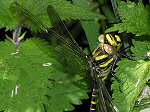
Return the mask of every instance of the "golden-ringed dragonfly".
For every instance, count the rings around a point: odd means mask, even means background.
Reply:
[[[126,57],[130,59],[130,57],[129,56],[125,54],[125,50],[130,47],[127,47],[122,49],[123,45],[122,46],[122,42],[119,36],[117,35],[107,34],[103,34],[98,37],[100,43],[99,44],[95,50],[93,51],[92,56],[93,54],[93,59],[96,64],[96,71],[102,74],[103,76],[99,76],[105,79],[106,78],[105,76],[107,76],[110,72],[116,79],[117,77],[113,75],[114,68],[116,64],[120,58],[122,56]]]
[[[103,80],[105,80],[106,79],[108,74],[111,73],[111,75],[112,75],[119,81],[120,81],[117,77],[113,75],[114,68],[119,59],[120,59],[121,55],[122,55],[130,59],[128,56],[129,55],[123,54],[125,53],[124,51],[128,48],[130,47],[127,47],[123,49],[120,49],[123,47],[122,42],[119,36],[117,35],[107,34],[103,34],[98,37],[100,43],[99,44],[96,49],[92,52],[92,56],[93,60],[92,60],[95,65],[94,64],[95,70],[97,73],[97,77],[98,77]],[[96,109],[96,104],[97,100],[96,99],[97,97],[96,90],[97,92],[96,85],[94,84],[93,88],[91,104],[91,112],[94,112]]]
[[[58,15],[53,6],[49,5],[48,4],[47,11],[47,12],[52,23],[54,27],[55,28],[51,29],[48,28],[44,25],[29,11],[20,5],[16,2],[15,1],[12,5],[12,7],[18,11],[21,11],[25,17],[31,21],[31,22],[36,23],[37,26],[46,33],[47,33],[48,37],[53,37],[63,46],[67,47],[69,51],[70,51],[76,55],[76,56],[81,58],[88,66],[88,67],[90,70],[90,72],[87,77],[91,77],[92,83],[93,95],[91,103],[92,102],[91,106],[89,110],[91,112],[118,112],[117,108],[112,102],[112,100],[106,88],[104,83],[101,78],[97,78],[100,76],[104,76],[103,75],[101,72],[97,72],[97,65],[92,55],[91,56],[87,56],[79,46],[70,33],[67,28]],[[96,49],[94,52],[98,52]]]

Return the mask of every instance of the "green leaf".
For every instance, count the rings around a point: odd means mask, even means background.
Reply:
[[[83,72],[86,74],[84,71],[79,71],[80,69],[76,73],[74,72],[71,74],[65,71],[64,72],[64,67],[68,67],[63,65],[57,61],[56,56],[53,51],[53,48],[44,41],[36,39],[31,39],[21,43],[20,47],[20,51],[18,54],[14,55],[16,51],[15,46],[11,43],[7,41],[3,42],[0,42],[0,71],[0,111],[5,110],[5,112],[45,112],[45,108],[49,112],[61,112],[65,110],[73,110],[73,104],[77,105],[81,104],[81,99],[88,98],[87,93],[87,85],[84,79],[85,75],[83,77]],[[81,72],[82,75],[77,74]]]
[[[108,23],[112,23],[116,22],[116,20],[114,14],[112,10],[112,5],[110,4],[110,0],[97,0],[97,2],[98,2],[100,6],[98,7],[100,7],[102,12],[105,16],[108,22]]]
[[[96,15],[97,14],[100,20],[101,19],[106,19],[105,16],[99,13],[96,13],[96,12],[98,8],[95,8],[95,5],[97,5],[92,2],[94,1],[86,0],[76,0],[72,2],[74,3],[72,4],[74,4],[85,9],[86,10],[90,11],[88,12],[93,12],[94,14],[94,11]]]
[[[138,99],[138,100],[135,105],[134,110],[134,112],[137,111],[145,112],[149,110],[150,108],[150,87],[147,85],[146,85],[139,98]]]
[[[120,21],[118,12],[117,8],[118,10],[118,5],[120,1],[118,0],[111,0],[111,2],[114,14],[117,21],[118,23]]]
[[[115,31],[131,33],[138,35],[136,36],[143,35],[150,35],[150,26],[149,28],[150,24],[150,17],[149,13],[148,6],[146,7],[141,3],[135,4],[134,2],[130,2],[126,3],[127,2],[121,2],[118,8],[119,14],[122,21],[122,23],[115,24],[114,26],[109,28],[109,29],[106,30],[106,32],[111,32]]]
[[[98,27],[95,21],[81,21],[81,23],[83,27],[87,37],[90,47],[91,51],[95,50],[93,49],[96,48],[97,44],[95,43],[98,43],[98,35],[99,37]]]
[[[8,30],[10,28],[11,29],[17,26],[16,21],[13,17],[10,11],[9,12],[9,8],[10,4],[15,0],[7,0],[3,1],[0,1],[0,3],[2,7],[0,9],[0,28],[6,27]]]
[[[147,41],[134,41],[133,39],[134,46],[136,46],[132,48],[132,50],[134,53],[135,58],[139,60],[141,59],[144,60],[145,58],[146,53],[150,50],[150,43]]]
[[[76,6],[71,4],[65,0],[37,0],[21,0],[17,2],[26,9],[30,11],[35,17],[36,18],[37,18],[45,25],[49,27],[51,27],[51,24],[48,17],[47,12],[47,6],[49,5],[53,5],[56,9],[59,14],[63,20],[77,19],[92,20],[97,17],[99,17],[98,15],[94,13],[87,9],[81,8],[83,7]],[[22,24],[26,25],[23,27],[27,27],[30,28],[34,31],[37,31],[41,29],[39,29],[31,22],[26,17],[21,11],[17,9],[17,8],[14,4],[14,2],[17,0],[8,0],[4,1],[0,1],[0,3],[2,6],[0,10],[0,28],[5,27],[8,29],[14,29],[16,28],[18,24]],[[32,14],[31,17],[32,19]]]
[[[99,31],[98,22],[93,20],[94,21],[85,21],[87,20],[83,21],[82,19],[81,23],[87,37],[91,51],[95,48],[96,48],[97,44],[95,43],[98,43],[98,39],[97,39],[99,35],[99,33],[98,29]],[[77,0],[73,2],[75,3],[73,4],[78,5],[84,8],[91,9],[92,11],[92,6],[90,6],[90,2],[92,1],[86,0]],[[100,15],[101,18],[105,19],[103,15]],[[96,10],[95,11],[96,13]]]
[[[146,83],[150,77],[150,70],[149,65],[150,67],[150,61],[144,61],[144,55],[143,56],[143,60],[142,58],[138,59],[135,61],[125,59],[120,62],[118,67],[116,70],[116,76],[120,79],[122,83],[120,83],[115,80],[113,83],[113,95],[114,101],[118,107],[120,111],[121,112],[131,112],[133,109],[135,101],[137,101],[138,98],[140,94],[144,88]],[[134,51],[140,51],[138,52],[139,53],[135,52],[135,56],[140,54],[144,54],[148,51],[145,50],[146,47],[147,49],[147,45],[150,46],[150,43],[144,44],[141,42],[136,41],[134,42],[136,46],[135,45]],[[143,52],[143,51],[147,51],[144,53]],[[142,46],[144,47],[141,47]]]

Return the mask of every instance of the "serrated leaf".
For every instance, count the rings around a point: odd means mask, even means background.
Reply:
[[[6,27],[7,29],[11,29],[17,26],[16,21],[12,16],[9,10],[9,8],[10,4],[15,0],[6,0],[4,1],[0,1],[0,3],[2,7],[0,9],[0,26],[1,28]]]
[[[118,8],[119,14],[121,18],[122,22],[122,23],[115,24],[114,26],[109,28],[109,29],[106,30],[106,32],[111,32],[115,31],[131,33],[138,35],[136,36],[145,35],[150,35],[150,26],[149,28],[150,24],[150,17],[148,8],[144,6],[141,2],[136,4],[133,2],[121,2],[121,3]]]
[[[149,65],[150,67],[150,61],[144,61],[144,54],[143,56],[143,60],[140,58],[139,60],[133,61],[125,59],[120,62],[119,61],[119,65],[116,71],[116,76],[120,79],[122,83],[120,83],[116,81],[113,82],[113,96],[115,104],[118,106],[120,112],[132,112],[133,110],[134,104],[140,94],[144,88],[147,81],[150,77],[150,70]],[[150,44],[143,44],[143,42],[137,42],[137,41],[135,42],[137,46],[144,46],[143,49],[148,47],[146,46],[149,45],[150,47]],[[134,51],[139,51],[139,53],[143,54],[143,51],[141,50],[137,50],[141,47],[136,47],[135,45]],[[138,55],[138,53],[134,55]]]
[[[80,100],[88,97],[86,91],[87,93],[87,86],[84,80],[82,75],[78,74],[70,74],[64,71],[63,65],[56,60],[56,54],[52,54],[54,53],[51,47],[44,41],[36,39],[31,39],[21,43],[20,48],[20,52],[15,55],[11,54],[15,52],[15,46],[11,43],[7,41],[5,42],[0,42],[0,71],[0,111],[5,109],[5,112],[45,112],[45,107],[50,112],[61,112],[67,108],[68,110],[72,110],[73,108],[72,104],[81,104]],[[48,66],[44,66],[48,63],[52,63]]]
[[[134,107],[134,112],[138,111],[143,112],[145,112],[149,110],[150,108],[150,88],[147,84],[141,93],[138,99],[138,101],[136,101],[136,103]]]
[[[64,0],[37,0],[21,0],[17,2],[26,9],[30,11],[37,18],[45,25],[49,27],[51,27],[51,24],[48,17],[47,12],[47,7],[49,4],[54,6],[59,14],[63,20],[78,19],[92,20],[97,17],[100,17],[96,14],[91,12],[91,11],[78,6],[75,6]],[[2,8],[0,10],[1,13],[0,18],[0,28],[5,27],[8,29],[15,29],[19,23],[26,25],[23,27],[27,27],[32,29],[30,30],[36,31],[40,30],[22,14],[20,14],[21,12],[14,6],[14,2],[16,2],[16,0],[7,0],[5,1],[0,1],[0,3],[2,6]]]
[[[134,53],[135,58],[144,60],[145,57],[147,52],[150,50],[150,43],[147,41],[135,41],[133,40],[135,48],[134,46],[132,49],[132,50]]]

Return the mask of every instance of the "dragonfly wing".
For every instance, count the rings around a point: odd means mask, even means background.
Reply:
[[[100,97],[98,100],[98,107],[100,111],[100,112],[117,112],[116,107],[113,103],[110,95],[109,94],[109,93],[106,88],[105,85],[101,79],[97,78],[96,79],[98,91],[98,97]],[[100,100],[101,97],[103,100]],[[102,109],[105,111],[101,111]]]
[[[97,105],[96,106],[97,112],[108,112],[107,109],[108,111],[106,104],[104,94],[102,88],[100,88],[104,85],[98,84],[96,84],[97,86]],[[101,86],[99,87],[98,85],[99,85]]]
[[[62,40],[66,40],[70,42],[67,43],[73,43],[69,45],[72,47],[74,47],[72,48],[79,52],[80,55],[85,56],[86,56],[82,50],[74,39],[70,32],[68,30],[65,24],[61,19],[52,5],[49,5],[47,9],[47,12],[49,16],[51,22],[54,27],[54,30],[58,32],[56,33],[60,33],[58,34],[61,35],[61,38],[67,38]]]
[[[42,31],[47,32],[47,27],[46,26],[42,24],[42,22],[37,19],[34,14],[31,13],[31,12],[21,5],[16,1],[17,2],[13,2],[10,6],[10,9],[15,12],[13,12],[14,14],[15,15],[19,17],[19,21],[18,19],[19,23],[19,26],[21,26],[25,25],[26,21],[30,21],[31,23],[32,24],[33,24],[37,27],[41,29]]]
[[[94,74],[91,76],[94,76],[94,78],[97,90],[97,105],[96,106],[97,112],[117,112],[115,109],[115,107],[109,94],[109,93],[106,88],[105,85],[102,80],[98,77],[97,78],[97,73],[94,69],[92,73]]]
[[[65,26],[65,25],[61,20],[55,10],[51,5],[49,5],[47,11],[48,9],[48,14],[50,18],[50,19],[55,27],[57,27],[53,30],[54,29],[49,29],[47,26],[43,25],[41,21],[37,18],[28,10],[24,7],[22,6],[17,2],[13,2],[11,6],[11,8],[15,9],[16,11],[16,15],[17,13],[19,17],[22,16],[24,16],[24,19],[27,19],[37,27],[39,28],[46,33],[47,33],[48,37],[45,38],[48,40],[52,40],[49,38],[53,38],[52,37],[57,39],[61,44],[62,45],[66,48],[71,52],[73,52],[73,54],[75,54],[79,56],[83,59],[85,59],[85,55],[86,56],[80,47],[76,45],[78,43],[74,42],[72,41],[74,41],[71,35]],[[20,23],[20,25],[24,25],[21,22],[24,20],[21,20]],[[65,32],[68,36],[65,37],[65,33],[64,35]],[[56,25],[57,24],[59,25]]]

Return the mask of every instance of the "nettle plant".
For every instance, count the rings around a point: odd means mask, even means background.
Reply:
[[[79,60],[76,56],[71,53],[69,54],[65,48],[62,54],[53,52],[54,47],[44,40],[40,39],[35,36],[30,39],[23,40],[25,32],[21,32],[19,25],[21,25],[26,28],[30,29],[32,33],[43,32],[37,27],[36,23],[32,22],[30,18],[26,16],[24,12],[19,11],[14,5],[15,0],[1,0],[0,3],[1,6],[0,11],[0,27],[8,30],[12,30],[17,33],[12,33],[20,38],[15,41],[6,35],[5,41],[0,41],[0,111],[9,112],[55,112],[70,111],[74,110],[74,105],[81,105],[83,99],[88,99],[89,86],[85,77],[86,73],[86,69],[83,63],[73,63]],[[71,20],[80,20],[87,37],[91,49],[94,49],[97,45],[98,29],[99,31],[98,24],[94,19],[101,19],[100,28],[102,29],[105,27],[104,20],[108,20],[108,24],[115,22],[112,26],[106,29],[104,33],[116,32],[120,33],[124,32],[132,34],[133,42],[134,47],[131,47],[133,61],[125,58],[124,58],[117,64],[117,68],[115,70],[115,75],[119,78],[121,82],[119,82],[114,78],[112,78],[112,99],[119,112],[140,112],[138,111],[146,112],[150,107],[150,90],[149,86],[150,72],[150,42],[149,38],[150,32],[150,10],[148,5],[145,6],[142,2],[135,3],[130,1],[126,2],[115,0],[111,0],[112,9],[110,10],[110,5],[107,0],[94,2],[95,1],[81,0],[77,0],[72,3],[70,1],[60,0],[19,0],[18,3],[33,14],[31,18],[38,18],[42,24],[50,28],[52,27],[51,23],[48,17],[46,10],[49,4],[55,7],[62,20],[66,21]],[[92,12],[90,8],[94,7],[98,4],[102,8],[103,14]],[[63,64],[58,60],[62,57],[65,64]],[[88,6],[90,2],[92,6]],[[20,44],[18,48],[17,42]],[[60,52],[59,48],[56,47]],[[115,16],[114,19],[113,12]]]

